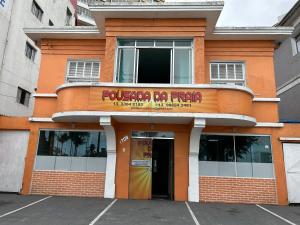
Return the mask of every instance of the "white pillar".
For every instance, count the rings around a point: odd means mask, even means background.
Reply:
[[[106,134],[107,148],[107,153],[106,170],[105,183],[104,198],[114,198],[115,196],[115,181],[116,161],[116,138],[115,131],[112,125],[110,116],[102,116],[104,117],[100,117],[100,124],[104,129]]]
[[[199,202],[199,165],[198,158],[200,142],[200,138],[201,136],[202,130],[205,126],[205,119],[195,118],[194,121],[194,125],[191,131],[190,137],[189,150],[189,178],[188,197],[188,201],[193,202]]]

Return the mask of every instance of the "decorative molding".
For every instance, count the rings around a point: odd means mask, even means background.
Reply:
[[[42,97],[47,98],[57,98],[57,94],[49,93],[37,93],[33,94],[33,97],[37,97],[44,98]]]
[[[280,102],[280,98],[263,98],[255,97],[254,99],[253,97],[253,102]]]
[[[213,33],[214,34],[218,34],[218,35],[222,34],[239,35],[237,34],[252,35],[272,35],[276,34],[285,35],[290,35],[293,33],[294,29],[293,27],[216,27]]]
[[[269,127],[280,128],[284,127],[284,123],[279,123],[265,122],[257,122],[257,123],[255,127]]]
[[[300,142],[300,136],[299,138],[295,137],[280,137],[279,140],[283,142]]]
[[[52,117],[54,121],[63,122],[63,118],[78,117],[100,117],[111,116],[144,117],[150,117],[173,118],[188,118],[195,119],[193,118],[206,119],[216,119],[233,120],[247,122],[249,127],[256,125],[256,120],[255,118],[243,115],[233,114],[211,113],[180,113],[146,112],[128,112],[106,111],[107,112],[99,111],[71,111],[69,112],[62,112],[54,113]],[[236,126],[238,125],[233,125]]]
[[[198,158],[200,142],[200,138],[201,136],[202,130],[205,126],[206,122],[204,119],[200,118],[195,118],[194,121],[194,125],[191,131],[190,137],[189,148],[189,177],[188,196],[188,200],[192,202],[199,202],[199,165]]]
[[[99,121],[100,125],[104,128],[106,134],[107,144],[107,158],[106,169],[105,184],[104,197],[107,198],[114,198],[115,196],[115,181],[116,161],[116,136],[114,127],[112,125],[112,121],[110,116],[102,116]]]
[[[59,86],[56,90],[56,92],[58,92],[62,89],[76,87],[120,87],[141,88],[139,87],[148,88],[178,88],[193,89],[197,88],[204,89],[225,89],[243,91],[248,93],[252,95],[253,97],[253,92],[250,88],[242,86],[235,85],[215,84],[184,84],[186,85],[180,84],[140,84],[122,83],[104,82],[106,83],[96,82],[78,82],[74,83],[67,83]]]
[[[45,117],[29,117],[28,121],[29,120],[31,122],[55,122],[51,119],[53,118]]]

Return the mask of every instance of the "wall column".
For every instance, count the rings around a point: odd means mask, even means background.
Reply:
[[[188,201],[193,202],[199,202],[199,163],[198,158],[200,142],[200,138],[201,136],[202,130],[205,126],[205,120],[203,119],[198,118],[194,118],[194,124],[192,130],[191,129],[189,148],[189,178],[188,197]]]
[[[111,117],[109,116],[102,116],[104,117],[100,117],[100,124],[104,129],[106,134],[107,148],[107,155],[106,170],[105,183],[104,198],[114,198],[115,196],[115,181],[116,161],[116,137],[114,128],[112,125]]]

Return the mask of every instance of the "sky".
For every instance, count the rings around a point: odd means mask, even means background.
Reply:
[[[298,1],[296,0],[225,0],[225,5],[217,24],[217,26],[271,26],[278,22],[278,17],[288,12],[291,7]]]

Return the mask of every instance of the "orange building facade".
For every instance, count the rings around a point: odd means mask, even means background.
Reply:
[[[27,36],[40,42],[42,54],[40,74],[35,99],[35,109],[29,123],[30,135],[24,173],[22,193],[83,196],[97,196],[109,198],[140,199],[166,198],[178,201],[287,204],[287,190],[281,137],[298,137],[296,126],[285,126],[278,122],[278,100],[276,93],[273,58],[275,43],[290,32],[286,29],[275,28],[239,29],[215,29],[215,23],[222,9],[222,4],[204,5],[209,3],[190,4],[171,3],[155,4],[151,6],[140,4],[119,7],[111,2],[90,6],[99,29],[78,27],[65,29],[49,28],[26,29]],[[9,125],[4,121],[1,128]]]

